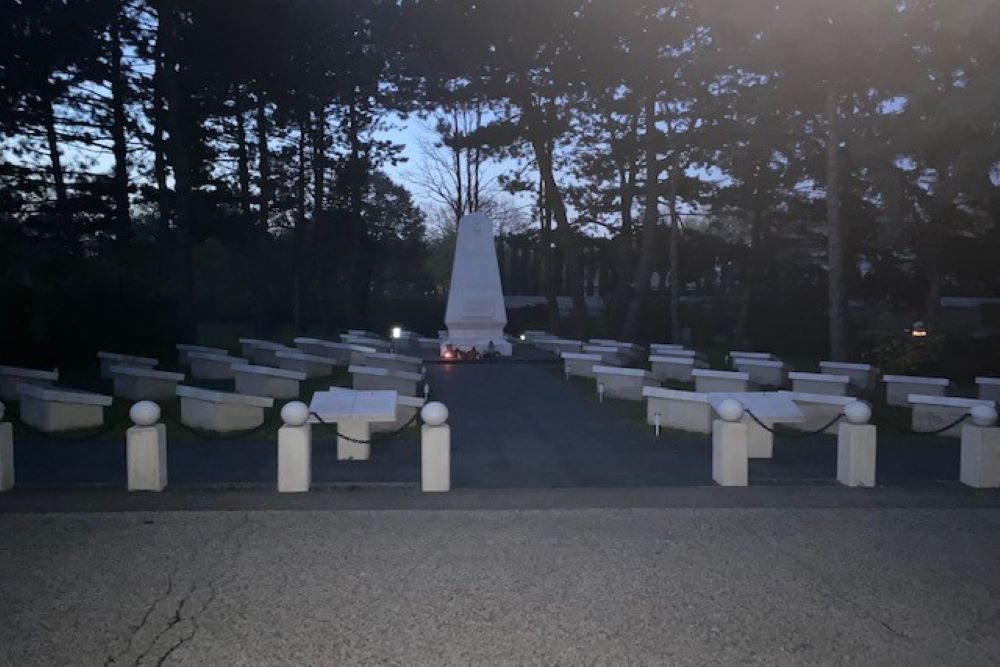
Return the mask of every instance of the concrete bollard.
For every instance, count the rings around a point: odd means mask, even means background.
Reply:
[[[293,401],[284,405],[281,410],[281,417],[284,423],[278,432],[278,492],[306,492],[310,490],[311,482],[311,426],[308,422],[310,408],[300,401]]]
[[[873,487],[876,483],[876,454],[877,434],[876,427],[868,422],[871,417],[871,407],[860,400],[846,405],[843,412],[848,422],[838,425],[837,448],[837,481],[841,484],[852,487]]]
[[[5,406],[0,401],[0,492],[4,492],[10,490],[15,485],[15,477],[13,453],[13,444],[12,423],[2,421],[5,413]]]
[[[719,486],[748,486],[748,425],[740,421],[744,414],[744,407],[735,399],[727,399],[720,404],[717,410],[721,418],[713,421],[712,428],[712,478]]]
[[[450,427],[447,423],[448,415],[448,408],[440,402],[429,402],[421,410],[421,417],[424,423],[421,429],[421,483],[423,492],[445,492],[450,490],[450,450],[451,446]]]
[[[963,484],[975,488],[1000,488],[1000,428],[996,427],[997,417],[996,409],[985,406],[977,406],[971,409],[972,424],[963,424],[961,432],[960,479]]]
[[[127,487],[129,491],[162,491],[168,482],[166,429],[164,424],[158,423],[161,415],[160,407],[153,401],[139,401],[130,408],[129,415],[135,425],[126,431]]]

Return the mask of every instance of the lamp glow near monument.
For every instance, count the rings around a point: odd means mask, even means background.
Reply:
[[[442,344],[442,351],[449,344],[460,350],[466,351],[474,347],[481,353],[486,352],[491,342],[496,351],[505,356],[511,355],[511,344],[504,338],[503,329],[507,322],[498,262],[493,233],[493,222],[486,216],[480,213],[471,213],[464,216],[459,223],[445,321],[448,331],[448,340]]]

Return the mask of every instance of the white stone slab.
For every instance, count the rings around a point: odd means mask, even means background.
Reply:
[[[716,411],[724,399],[734,399],[740,402],[746,410],[750,411],[762,422],[768,425],[801,423],[804,419],[803,413],[796,405],[790,392],[714,392],[708,394],[708,401]],[[830,397],[823,396],[823,400]]]
[[[690,356],[678,357],[655,355],[650,355],[649,360],[653,376],[661,381],[686,382],[694,381],[692,371],[697,368],[703,368],[707,365],[701,360]]]
[[[642,391],[645,386],[659,386],[658,382],[649,371],[642,369],[595,365],[592,369],[598,385],[603,387],[603,396],[617,399],[643,401]]]
[[[647,423],[652,426],[659,424],[662,428],[666,428],[688,432],[707,434],[712,432],[712,409],[706,394],[694,392],[647,386],[641,391],[647,402]]]
[[[512,351],[510,343],[506,341],[503,332],[507,319],[494,238],[493,221],[481,213],[475,212],[463,216],[459,223],[445,317],[448,334],[447,342],[461,350],[468,350],[474,347],[481,352],[486,350],[491,341],[500,355],[509,356]]]
[[[620,365],[624,365],[627,360],[618,348],[600,345],[582,345],[582,354],[595,354],[601,357],[599,364],[613,366]]]
[[[851,381],[850,377],[846,375],[836,375],[820,373],[790,372],[787,378],[792,381],[792,390],[797,392],[810,393],[823,393],[841,396],[846,395]]]
[[[750,377],[748,373],[736,371],[722,371],[696,368],[692,370],[691,374],[695,381],[695,390],[702,393],[706,393],[718,391],[730,391],[745,392],[749,387]]]
[[[355,390],[375,391],[380,390],[396,391],[400,394],[408,396],[415,396],[422,395],[423,376],[417,373],[379,368],[353,365],[348,368],[348,372],[352,375],[352,383]]]
[[[396,419],[391,422],[371,422],[371,428],[372,432],[388,432],[397,430],[409,423],[425,404],[426,400],[422,397],[415,397],[399,395],[397,396]]]
[[[189,352],[198,352],[220,354],[226,354],[229,352],[225,349],[194,344],[179,343],[174,346],[178,351]]]
[[[265,396],[283,399],[298,398],[300,391],[300,383],[306,379],[306,373],[271,367],[241,364],[234,364],[232,368],[235,378],[235,388],[237,393],[254,396]]]
[[[786,384],[787,366],[780,360],[751,357],[734,357],[731,364],[738,370],[749,374],[751,382],[761,386],[780,387]]]
[[[110,367],[110,371],[113,376],[120,375],[135,377],[164,380],[177,382],[182,381],[185,377],[183,373],[170,372],[146,367],[137,367],[120,365]]]
[[[767,360],[774,359],[774,355],[772,353],[764,352],[742,351],[730,351],[729,356],[731,360],[738,358],[760,359]]]
[[[205,346],[180,343],[175,346],[178,352],[178,360],[181,366],[186,366],[190,364],[189,354],[193,352],[198,353],[205,353],[225,355],[229,352],[222,348],[209,347]]]
[[[109,370],[113,380],[113,395],[135,401],[142,400],[166,400],[174,397],[177,385],[184,380],[184,374],[157,370],[146,367],[112,366]]]
[[[13,401],[19,400],[17,389],[18,384],[33,384],[41,386],[50,386],[58,380],[59,374],[58,370],[45,370],[8,366],[0,366],[0,400]]]
[[[921,432],[932,431],[942,428],[968,414],[973,407],[979,406],[996,407],[996,402],[989,400],[918,394],[907,394],[907,401],[912,407],[911,421],[912,429]],[[963,425],[970,422],[966,421],[944,431],[940,435],[950,437],[961,437]]]
[[[55,387],[46,387],[23,383],[17,386],[20,400],[20,419],[32,427],[46,433],[79,429],[102,427],[104,420],[104,409],[112,404],[113,397],[85,391]]]
[[[113,397],[87,391],[61,387],[44,387],[27,383],[23,383],[18,386],[18,391],[21,397],[29,396],[40,400],[53,402],[72,403],[105,407],[111,406],[113,402]]]
[[[1000,401],[1000,378],[990,377],[977,377],[975,381],[978,387],[978,395],[980,399],[989,400]]]
[[[756,420],[748,414],[741,420],[747,425],[748,453],[749,458],[771,458],[773,454],[773,434],[761,426],[758,421],[771,428],[778,424],[793,424],[802,423],[805,419],[804,413],[784,392],[722,392],[708,394],[708,401],[716,412],[724,399],[734,399],[740,402],[748,412],[752,412]]]
[[[152,367],[158,365],[158,360],[154,358],[103,351],[98,351],[97,355],[99,359],[118,363],[116,365],[127,364],[138,366],[147,366]]]
[[[651,343],[649,346],[650,352],[654,354],[661,354],[656,350],[661,350],[666,352],[685,351],[686,349],[684,345],[678,344],[656,343]]]
[[[234,374],[231,367],[235,364],[247,364],[250,360],[240,357],[207,353],[189,352],[188,357],[192,378],[216,380],[225,379],[234,379]]]
[[[227,392],[182,385],[177,388],[176,396],[183,398],[187,398],[219,404],[232,405],[242,405],[263,408],[273,408],[274,399],[267,397],[247,395],[231,392]]]
[[[802,410],[804,417],[803,422],[787,424],[792,428],[807,431],[815,431],[829,423],[842,414],[845,407],[857,400],[853,397],[819,393],[792,391],[778,392],[788,397]],[[834,434],[838,433],[839,423],[834,423],[826,429],[823,433]]]
[[[819,366],[822,373],[836,374],[849,376],[852,385],[866,392],[873,390],[877,380],[875,368],[869,364],[844,362],[826,361],[821,361]]]
[[[338,365],[349,365],[352,353],[364,353],[377,351],[375,347],[346,343],[341,343],[319,339],[301,337],[294,340],[296,346],[304,352],[321,356],[326,356],[336,361]]]
[[[325,422],[332,423],[344,421],[391,422],[395,420],[398,397],[397,392],[384,390],[360,391],[343,388],[332,388],[328,390],[314,393],[310,403],[310,412],[319,417]],[[310,415],[310,423],[318,423],[317,417]]]
[[[943,378],[937,378],[891,375],[886,375],[882,378],[886,385],[886,400],[889,405],[904,407],[908,404],[907,396],[912,393],[944,396],[950,384],[950,380]]]
[[[874,372],[874,368],[871,364],[847,362],[827,361],[820,361],[819,365],[821,369],[828,369],[836,371],[838,370],[843,371],[849,370],[867,372]]]
[[[324,377],[332,374],[334,365],[338,365],[336,360],[323,355],[311,354],[299,351],[287,351],[283,350],[276,352],[276,358],[279,368],[303,373],[308,378]]]
[[[703,358],[703,355],[693,350],[679,349],[674,349],[654,348],[650,347],[651,356],[658,356],[676,358]]]
[[[391,348],[391,344],[387,341],[378,339],[354,336],[347,334],[342,334],[340,337],[343,343],[354,345],[358,345],[363,347],[372,348],[377,351],[387,351]]]
[[[601,365],[604,361],[602,355],[598,354],[593,354],[565,352],[560,355],[564,362],[564,372],[567,378],[573,376],[591,378],[595,377],[593,370],[594,365]]]
[[[403,371],[419,372],[423,365],[423,360],[419,358],[400,354],[373,352],[373,353],[361,353],[358,365],[371,366]]]
[[[356,442],[340,437],[342,435],[355,440],[371,440],[371,422],[393,422],[396,418],[397,402],[398,396],[396,391],[361,391],[338,388],[332,388],[327,391],[314,393],[310,405],[310,411],[328,423],[337,423],[338,434],[337,443],[338,460],[367,460],[370,456],[370,443]],[[313,416],[309,416],[312,422],[319,421]]]
[[[220,432],[226,432],[251,429],[260,426],[264,420],[264,409],[273,407],[273,398],[210,390],[182,385],[177,387],[177,395],[181,400],[181,422],[188,427]]]
[[[98,351],[97,355],[100,365],[100,374],[103,379],[111,379],[110,367],[115,365],[144,366],[152,368],[158,365],[158,360],[154,358],[103,351]]]
[[[884,375],[882,379],[887,383],[892,383],[915,384],[948,387],[951,383],[950,379],[944,378],[894,375]]]
[[[591,338],[588,342],[592,344],[615,348],[620,350],[623,349],[635,351],[641,351],[642,347],[637,344],[630,342],[614,340],[615,339],[605,339]]]

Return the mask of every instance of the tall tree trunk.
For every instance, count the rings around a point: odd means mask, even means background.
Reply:
[[[165,55],[164,51],[169,35],[167,30],[171,22],[164,16],[167,11],[157,6],[157,22],[153,84],[153,124],[152,145],[154,156],[154,177],[157,189],[157,202],[158,224],[157,235],[160,240],[164,240],[168,237],[170,225],[169,194],[167,182],[167,162],[165,132],[167,123],[165,109],[165,80],[168,76],[165,70]]]
[[[196,311],[196,284],[193,261],[192,212],[191,198],[194,168],[190,148],[197,139],[188,131],[192,122],[188,115],[194,112],[188,108],[187,97],[180,81],[182,70],[178,71],[178,60],[176,55],[177,23],[173,9],[166,8],[161,12],[160,21],[165,22],[164,70],[164,95],[170,111],[166,116],[169,121],[169,136],[168,157],[171,164],[175,182],[176,262],[174,269],[179,277],[178,311],[181,323],[182,334],[190,340],[194,340],[197,332]]]
[[[121,14],[117,14],[112,20],[110,34],[111,49],[110,65],[112,119],[112,135],[114,162],[112,193],[115,206],[115,243],[121,248],[127,247],[132,237],[132,231],[129,207],[128,180],[128,155],[126,121],[126,106],[127,84],[122,66]]]
[[[367,230],[364,224],[363,215],[365,182],[367,178],[367,156],[363,150],[361,138],[361,118],[356,99],[352,97],[349,106],[348,129],[348,140],[350,153],[348,179],[348,200],[350,213],[351,247],[350,307],[349,311],[352,325],[367,326],[372,264]]]
[[[924,321],[929,330],[933,331],[939,322],[940,304],[944,277],[943,256],[944,232],[953,203],[947,166],[937,168],[938,179],[933,199],[931,214],[928,221],[928,231],[926,236],[924,253],[927,270],[927,291],[925,304]]]
[[[838,91],[832,79],[827,82],[826,93],[826,111],[828,127],[827,148],[826,200],[828,235],[828,297],[830,348],[831,360],[846,360],[848,351],[845,302],[843,229],[840,214],[839,151],[839,130]]]
[[[243,96],[239,92],[235,115],[237,139],[237,167],[238,171],[240,206],[245,222],[250,223],[252,212],[252,197],[250,189],[250,176],[249,155],[244,113],[242,102]]]
[[[314,193],[313,210],[313,220],[317,220],[322,214],[325,208],[325,176],[326,158],[325,154],[326,134],[326,111],[322,104],[314,113],[313,120],[312,161]]]
[[[745,340],[750,308],[754,292],[754,287],[759,277],[759,272],[761,265],[761,250],[763,243],[763,207],[759,190],[755,187],[753,197],[753,208],[750,215],[750,246],[743,266],[739,308],[732,341],[733,347],[742,347]]]
[[[545,193],[545,180],[539,173],[538,195],[539,199],[540,233],[539,237],[540,245],[540,251],[539,256],[541,260],[540,274],[541,290],[546,299],[549,323],[549,331],[554,334],[559,335],[560,321],[557,296],[558,292],[555,281],[556,269],[555,255],[551,238],[552,220],[552,212]]]
[[[269,230],[270,209],[272,193],[270,170],[271,170],[268,136],[267,100],[261,88],[258,87],[256,103],[256,129],[258,149],[259,192],[260,198],[257,223],[253,242],[258,270],[253,270],[253,276],[256,283],[255,296],[256,331],[258,335],[265,335],[269,328],[267,286],[259,269],[265,261],[267,241]]]
[[[633,271],[633,230],[632,209],[634,198],[633,188],[636,170],[635,161],[629,164],[628,169],[622,168],[619,175],[621,227],[615,241],[615,274],[616,278],[615,289],[611,301],[610,315],[612,324],[621,322],[626,312],[628,298],[631,291]]]
[[[572,300],[571,322],[573,335],[579,339],[584,339],[585,332],[586,303],[583,284],[583,275],[579,244],[570,225],[564,200],[554,177],[553,165],[552,144],[535,138],[532,142],[537,164],[545,186],[546,205],[550,207],[556,222],[558,234],[563,252],[568,286]]]
[[[305,252],[306,210],[306,139],[308,131],[308,117],[304,115],[300,120],[299,129],[297,171],[298,180],[296,189],[297,211],[295,230],[295,260],[293,269],[294,273],[294,312],[293,316],[296,333],[301,333],[303,325],[302,310],[302,300]]]
[[[651,95],[645,100],[645,156],[646,172],[645,195],[646,199],[639,260],[635,273],[633,293],[626,313],[621,336],[626,340],[635,341],[638,336],[641,316],[650,287],[650,279],[655,261],[658,232],[658,185],[660,169],[656,152],[656,111],[655,96]]]
[[[62,163],[55,117],[55,100],[51,87],[47,84],[43,90],[44,120],[47,145],[56,198],[56,213],[61,225],[61,235],[71,244],[75,244],[75,234],[69,209],[68,192]]]
[[[669,239],[669,262],[670,272],[669,295],[669,307],[671,338],[672,343],[681,343],[680,299],[681,275],[679,258],[680,228],[680,220],[677,208],[677,202],[679,183],[681,172],[678,160],[675,156],[673,163],[670,185],[670,211],[671,223]]]

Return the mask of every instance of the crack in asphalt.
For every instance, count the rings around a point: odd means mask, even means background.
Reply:
[[[178,580],[185,568],[195,571],[194,566],[203,552],[207,550],[208,544],[197,546],[183,558],[177,559],[168,578],[166,589],[147,606],[137,624],[131,626],[124,649],[118,652],[110,652],[104,663],[106,667],[119,664],[130,664],[136,667],[150,663],[160,666],[177,650],[197,634],[199,627],[198,619],[218,598],[220,588],[236,578],[235,568],[238,558],[243,552],[248,531],[242,530],[250,524],[250,513],[243,512],[241,521],[235,524],[218,539],[211,550],[213,562],[208,562],[209,569],[222,570],[203,584],[194,577],[173,607],[173,611],[145,647],[132,658],[139,636],[152,625],[155,612],[179,590]],[[156,650],[163,639],[185,623],[190,624],[190,630],[184,632],[164,650]],[[198,600],[203,592],[204,600]]]

